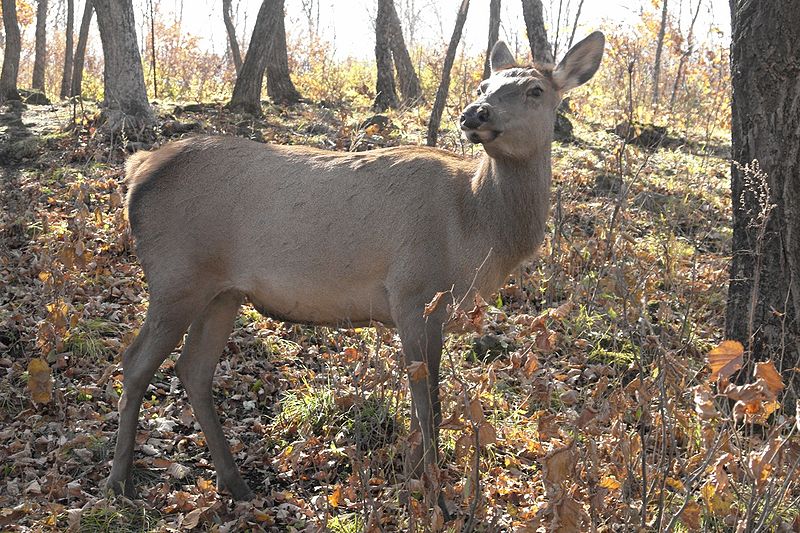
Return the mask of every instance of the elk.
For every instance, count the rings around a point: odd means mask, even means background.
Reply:
[[[307,324],[367,326],[376,322],[399,329],[406,364],[422,363],[428,367],[425,377],[409,378],[411,393],[411,428],[421,433],[421,443],[409,452],[415,476],[436,463],[438,427],[440,423],[439,369],[448,317],[443,305],[424,316],[425,307],[439,291],[451,291],[465,302],[473,292],[487,296],[498,289],[511,271],[535,253],[544,236],[551,180],[551,146],[557,106],[565,92],[588,81],[599,67],[604,47],[603,33],[595,32],[573,47],[555,68],[551,65],[518,66],[505,43],[499,42],[490,53],[492,75],[480,85],[478,98],[460,116],[460,126],[469,141],[482,144],[486,153],[476,163],[440,149],[404,146],[357,153],[337,153],[299,146],[266,145],[238,138],[196,137],[171,143],[155,151],[135,153],[127,162],[127,211],[137,253],[149,286],[149,307],[141,330],[122,358],[124,381],[115,454],[107,485],[116,492],[134,495],[131,473],[135,437],[142,398],[156,370],[189,330],[175,368],[207,441],[216,469],[218,486],[239,500],[253,495],[236,467],[212,401],[212,378],[241,304],[247,299],[261,313],[282,320]]]

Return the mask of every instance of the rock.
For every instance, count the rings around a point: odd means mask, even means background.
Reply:
[[[36,90],[26,90],[20,89],[19,92],[22,99],[26,104],[33,105],[49,105],[52,103],[43,92]]]
[[[557,114],[554,127],[554,140],[561,142],[567,142],[573,140],[573,125],[566,115],[559,111]]]
[[[616,196],[622,189],[624,183],[621,177],[615,175],[605,174],[600,174],[595,177],[595,184],[593,190],[596,196]]]
[[[483,362],[491,362],[507,354],[514,348],[511,342],[505,336],[488,335],[484,335],[473,340],[473,347],[474,356],[479,360]]]

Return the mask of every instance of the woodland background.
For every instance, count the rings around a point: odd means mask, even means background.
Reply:
[[[319,1],[303,0],[290,7],[306,17],[284,21],[282,3],[268,30],[259,34],[239,18],[243,3],[219,2],[215,31],[223,32],[228,12],[244,64],[255,42],[263,60],[239,104],[236,85],[244,76],[231,46],[216,52],[182,27],[182,10],[193,9],[189,2],[136,2],[135,40],[146,98],[140,114],[116,107],[107,95],[130,85],[103,76],[107,63],[95,29],[90,30],[82,69],[65,68],[66,51],[77,48],[84,2],[2,0],[4,25],[14,11],[21,31],[19,67],[13,92],[4,84],[0,116],[0,289],[0,529],[19,531],[462,531],[800,531],[800,447],[796,409],[798,364],[788,271],[777,268],[761,279],[754,273],[784,253],[769,248],[782,234],[783,201],[773,174],[744,155],[732,126],[731,34],[737,61],[749,61],[745,46],[785,38],[783,29],[748,38],[737,13],[760,8],[733,2],[734,30],[712,24],[719,2],[682,0],[632,2],[628,24],[581,18],[582,1],[522,1],[525,16],[504,21],[501,2],[461,1],[445,26],[435,2],[378,0],[371,8],[374,24],[357,36],[375,57],[340,57],[319,28]],[[169,359],[155,377],[143,407],[136,461],[142,500],[132,502],[104,494],[121,387],[120,355],[141,323],[148,296],[123,215],[125,155],[197,132],[246,136],[257,141],[356,151],[401,144],[434,144],[467,157],[479,157],[482,149],[463,140],[456,121],[485,73],[485,50],[461,45],[460,14],[478,24],[489,47],[501,35],[525,58],[563,55],[570,41],[598,28],[607,35],[606,53],[599,73],[562,105],[554,151],[553,211],[540,257],[516,273],[482,312],[476,332],[448,338],[443,365],[442,465],[455,521],[445,524],[401,466],[408,433],[408,397],[398,340],[392,330],[315,328],[282,323],[244,310],[215,377],[215,398],[240,467],[258,498],[240,504],[215,491],[209,453]],[[791,81],[798,67],[777,68],[800,41],[794,30],[787,49],[765,57],[764,86],[780,75]],[[415,23],[444,29],[432,44],[412,32]],[[775,28],[796,27],[791,4]],[[728,291],[729,277],[738,268],[741,292]],[[37,62],[37,22],[46,10]],[[67,32],[69,6],[75,20]]]

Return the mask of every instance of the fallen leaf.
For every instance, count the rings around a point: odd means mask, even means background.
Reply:
[[[710,351],[707,356],[708,365],[712,371],[709,377],[710,381],[725,380],[742,366],[744,349],[742,344],[737,341],[726,340],[721,342],[718,346]]]
[[[613,476],[605,476],[598,484],[599,486],[610,490],[615,490],[621,488],[621,483]]]
[[[36,403],[41,404],[46,404],[50,402],[52,398],[52,388],[53,382],[50,368],[46,361],[40,358],[35,358],[30,361],[27,368],[29,376],[28,385],[32,400]]]
[[[334,490],[328,497],[328,501],[331,506],[335,508],[341,504],[342,500],[342,490],[341,486],[337,484]]]
[[[773,397],[776,397],[779,392],[783,390],[784,386],[781,376],[776,369],[772,361],[763,362],[757,363],[756,362],[754,374],[756,378],[763,379],[769,391],[772,393]]]
[[[482,448],[490,444],[495,444],[497,441],[497,434],[495,429],[491,423],[487,422],[483,422],[480,426],[478,430],[478,436],[479,444]]]
[[[558,320],[562,320],[567,317],[572,310],[574,306],[573,301],[568,301],[566,302],[550,312],[550,316],[554,319]]]
[[[700,521],[702,507],[695,501],[689,501],[681,513],[680,517],[681,521],[689,530],[694,531],[700,530],[701,526]]]

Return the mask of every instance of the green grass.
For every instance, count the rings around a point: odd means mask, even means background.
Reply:
[[[142,507],[135,507],[121,506],[117,508],[111,506],[104,508],[96,508],[87,510],[82,513],[77,531],[81,533],[142,533],[156,530],[161,517],[156,512]],[[59,517],[59,525],[66,529],[67,523],[67,517],[65,513]]]
[[[334,517],[327,523],[328,529],[331,533],[359,533],[363,531],[364,527],[364,522],[361,515],[353,513],[348,513]]]
[[[68,336],[65,340],[65,349],[72,352],[74,356],[88,357],[94,360],[98,360],[106,358],[114,354],[116,352],[105,343],[107,338],[119,337],[120,333],[118,326],[116,324],[100,319],[87,319],[79,324],[71,330]]]

